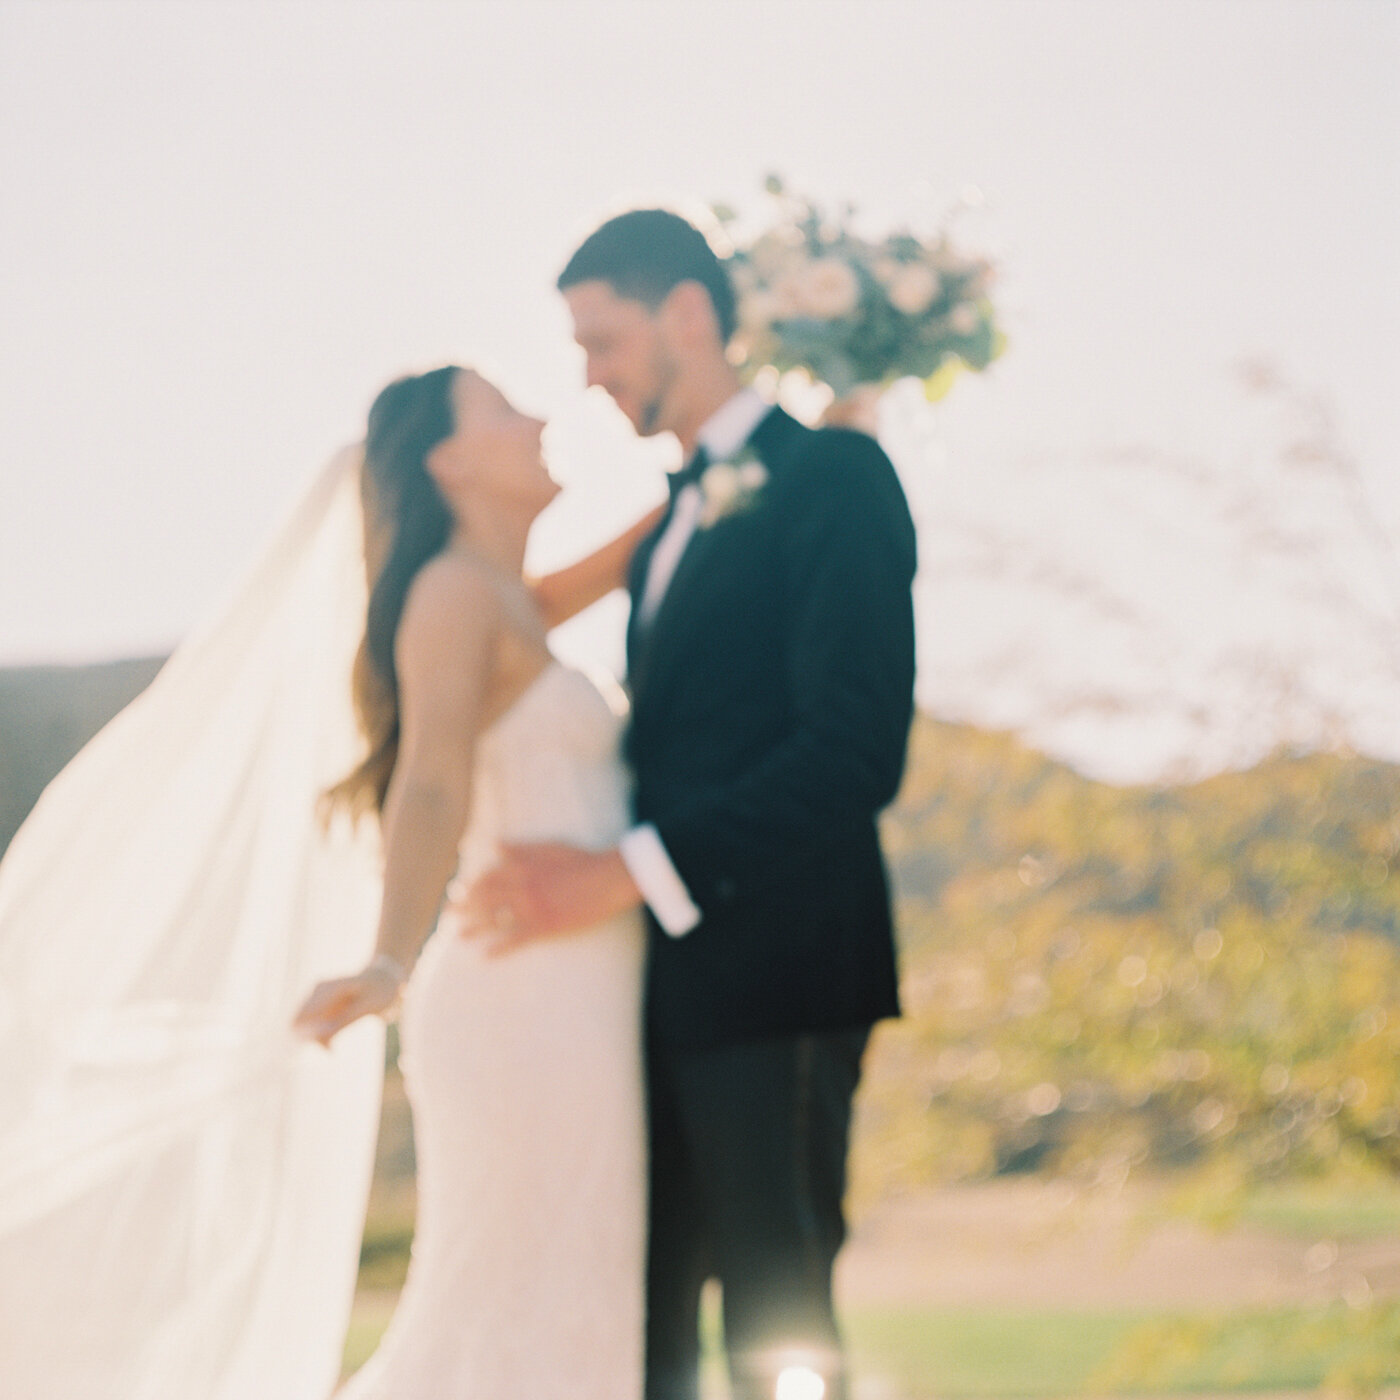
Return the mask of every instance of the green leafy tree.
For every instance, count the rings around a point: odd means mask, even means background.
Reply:
[[[1400,1162],[1400,882],[1392,869],[1400,844],[1400,769],[1347,754],[1279,755],[1254,769],[1179,788],[1117,788],[1093,782],[1005,737],[921,719],[916,729],[910,779],[887,828],[904,909],[907,1018],[882,1030],[861,1109],[859,1179],[866,1191],[1030,1169],[1113,1183],[1141,1167],[1190,1169],[1221,1201],[1261,1180],[1338,1171],[1393,1173]]]

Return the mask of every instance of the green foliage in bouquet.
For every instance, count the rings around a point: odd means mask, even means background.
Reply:
[[[842,396],[861,384],[884,385],[907,375],[923,379],[929,398],[941,398],[961,369],[984,370],[1005,347],[989,295],[994,271],[986,259],[970,256],[954,246],[946,231],[927,241],[901,231],[873,241],[854,230],[850,206],[834,219],[809,201],[789,194],[775,176],[767,186],[777,202],[777,218],[748,243],[739,241],[732,211],[718,206],[714,211],[735,247],[728,261],[738,297],[739,329],[734,348],[742,368],[752,373],[767,365],[781,371],[803,369]]]

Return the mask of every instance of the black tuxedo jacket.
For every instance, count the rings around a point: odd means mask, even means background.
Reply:
[[[889,458],[868,435],[839,429],[810,430],[777,408],[762,421],[748,443],[767,469],[769,479],[748,503],[695,533],[649,626],[638,627],[635,608],[662,523],[635,553],[630,580],[634,609],[627,647],[633,708],[625,748],[636,778],[635,817],[653,824],[704,918],[684,938],[672,939],[651,922],[647,984],[648,1031],[665,1044],[701,1048],[763,1037],[862,1026],[899,1012],[890,901],[875,819],[900,786],[913,704],[914,652],[911,585],[915,569],[915,530]]]

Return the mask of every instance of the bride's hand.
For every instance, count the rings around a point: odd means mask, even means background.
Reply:
[[[404,979],[404,972],[391,958],[377,958],[353,976],[324,981],[315,987],[294,1018],[293,1031],[326,1047],[340,1030],[366,1015],[387,1013],[396,1005]]]

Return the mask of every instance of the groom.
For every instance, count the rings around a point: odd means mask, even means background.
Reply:
[[[611,852],[556,846],[514,847],[482,902],[508,896],[515,940],[557,934],[645,904],[651,931],[646,993],[651,1163],[646,1400],[695,1400],[700,1288],[712,1276],[721,1282],[725,1337],[736,1398],[772,1400],[780,1372],[796,1365],[823,1375],[828,1399],[846,1395],[831,1289],[831,1269],[844,1235],[842,1203],[851,1102],[871,1024],[898,1011],[889,899],[875,819],[899,787],[912,711],[914,530],[891,463],[870,436],[845,430],[811,431],[740,384],[725,352],[735,326],[735,299],[726,271],[697,229],[670,212],[640,209],[608,221],[581,245],[559,277],[591,384],[604,387],[641,436],[674,432],[688,461],[672,479],[670,510],[632,559],[628,667],[633,706],[625,753],[636,775],[635,826]]]

